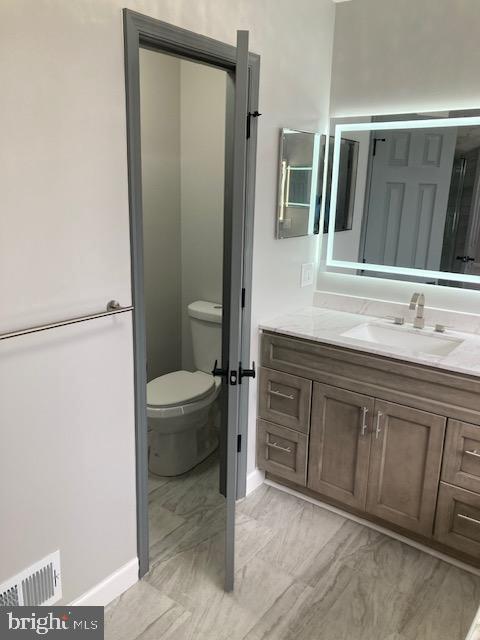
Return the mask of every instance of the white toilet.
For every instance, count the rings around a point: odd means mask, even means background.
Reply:
[[[216,401],[222,381],[211,374],[215,360],[221,361],[222,315],[222,305],[203,301],[195,301],[188,306],[196,372],[177,371],[161,376],[147,383],[147,412],[149,435],[149,471],[157,475],[164,476],[175,476],[186,472],[198,464],[217,448],[220,417],[220,411]]]

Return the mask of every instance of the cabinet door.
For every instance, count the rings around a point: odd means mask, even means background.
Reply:
[[[367,511],[372,514],[406,529],[428,537],[432,535],[434,515],[438,488],[446,420],[444,417],[415,409],[383,401],[376,400],[372,442],[367,501]]]
[[[371,435],[372,417],[374,406],[373,398],[315,382],[313,393],[313,408],[312,413],[307,486],[311,489],[360,510],[365,510]]]

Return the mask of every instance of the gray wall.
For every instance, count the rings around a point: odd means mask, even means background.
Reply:
[[[331,94],[331,113],[335,116],[346,116],[469,108],[477,108],[480,104],[480,85],[475,81],[480,63],[480,49],[477,44],[480,30],[480,6],[478,0],[354,0],[336,5]],[[408,303],[413,288],[411,283],[391,281],[379,282],[379,279],[323,272],[321,265],[316,289]],[[416,285],[417,289],[424,291],[429,305],[452,310],[480,313],[480,296],[478,292],[431,285]]]
[[[222,303],[223,226],[224,186],[226,73],[220,70],[182,60],[181,67],[181,231],[182,253],[182,367],[188,370],[194,369],[191,336],[187,307],[190,302],[200,300]]]
[[[180,160],[180,59],[143,49],[140,58],[142,180],[143,186],[144,262],[147,350],[147,379],[151,379],[181,368],[181,343],[180,310],[181,299]]]

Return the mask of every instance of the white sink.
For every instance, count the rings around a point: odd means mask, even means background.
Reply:
[[[351,338],[370,343],[404,349],[413,352],[435,355],[446,355],[451,352],[463,342],[461,339],[441,336],[435,336],[423,329],[417,330],[406,327],[391,327],[378,324],[366,323],[357,326],[341,334],[344,337]]]

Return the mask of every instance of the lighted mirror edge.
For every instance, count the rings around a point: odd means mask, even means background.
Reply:
[[[331,259],[327,257],[326,266],[341,268],[352,270],[357,270],[368,271],[401,275],[407,275],[422,278],[431,278],[440,280],[466,282],[479,284],[480,280],[480,276],[464,274],[452,272],[444,272],[411,268],[407,267],[399,267],[387,265],[379,265],[371,263],[365,263],[353,262]]]
[[[408,128],[426,128],[480,125],[480,117],[459,117],[461,118],[403,121],[351,123],[335,124],[334,148],[332,166],[332,181],[328,235],[327,240],[326,266],[348,269],[352,269],[400,275],[408,275],[423,278],[427,277],[446,281],[480,283],[480,276],[476,276],[451,272],[443,272],[401,267],[334,260],[333,255],[333,248],[335,229],[337,202],[337,189],[339,169],[341,134],[345,131],[373,131],[378,129],[387,130],[394,130]]]

